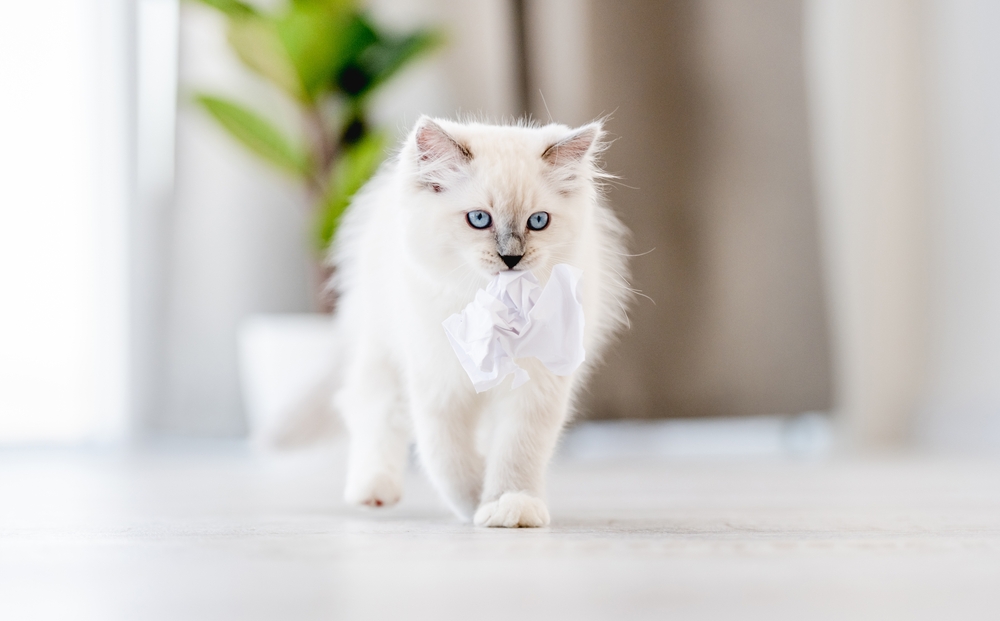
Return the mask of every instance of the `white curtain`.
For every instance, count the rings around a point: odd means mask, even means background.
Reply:
[[[932,234],[929,245],[930,328],[928,332],[929,359],[926,390],[916,421],[916,439],[922,443],[948,449],[1000,452],[1000,171],[1000,3],[990,0],[935,0],[925,3],[925,25],[928,128],[929,202],[928,227]]]
[[[938,449],[1000,450],[1000,174],[1000,13],[1000,6],[988,0],[806,0],[805,32],[816,167],[834,332],[838,416],[855,448],[883,448],[913,443]]]

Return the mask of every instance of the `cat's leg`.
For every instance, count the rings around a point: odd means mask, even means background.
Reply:
[[[543,500],[545,471],[555,449],[558,437],[568,416],[570,393],[570,378],[555,376],[539,368],[529,369],[532,378],[528,383],[501,397],[491,413],[492,432],[488,452],[482,503],[474,515],[474,523],[479,526],[500,527],[538,527],[548,525],[550,520],[547,508]]]
[[[418,373],[411,386],[411,399],[414,430],[421,462],[433,485],[444,498],[450,509],[464,521],[470,521],[478,504],[482,488],[484,463],[475,445],[475,433],[482,401],[466,387],[449,386]]]
[[[348,503],[373,507],[390,506],[400,501],[410,435],[410,431],[398,373],[385,354],[370,346],[361,348],[346,375],[343,387],[335,397],[335,402],[345,422],[349,437],[348,471],[344,497]]]

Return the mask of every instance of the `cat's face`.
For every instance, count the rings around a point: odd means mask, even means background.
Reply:
[[[597,123],[575,130],[557,124],[539,128],[436,122],[426,118],[420,120],[400,158],[410,158],[416,210],[409,214],[407,229],[411,253],[440,278],[481,280],[508,269],[531,270],[544,277],[555,263],[572,263],[578,237],[587,218],[591,217],[596,194],[594,153],[601,131]]]

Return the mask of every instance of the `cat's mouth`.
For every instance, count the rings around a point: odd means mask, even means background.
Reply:
[[[503,272],[514,271],[530,271],[533,267],[525,262],[519,262],[516,267],[507,267],[506,265],[500,266],[493,265],[491,268],[490,275],[495,276]]]
[[[509,271],[530,271],[531,268],[527,266],[522,264],[517,266],[516,268],[500,268],[496,273],[504,272]]]

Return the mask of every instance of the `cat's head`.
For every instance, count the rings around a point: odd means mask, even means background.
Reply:
[[[476,123],[457,123],[423,117],[419,120],[400,153],[408,191],[412,191],[412,202],[407,208],[407,242],[414,259],[437,276],[468,280],[473,273],[486,278],[506,269],[531,270],[542,276],[558,263],[572,263],[599,194],[598,183],[603,174],[596,160],[601,145],[602,129],[598,122],[574,129],[556,123],[542,127],[488,125]]]

